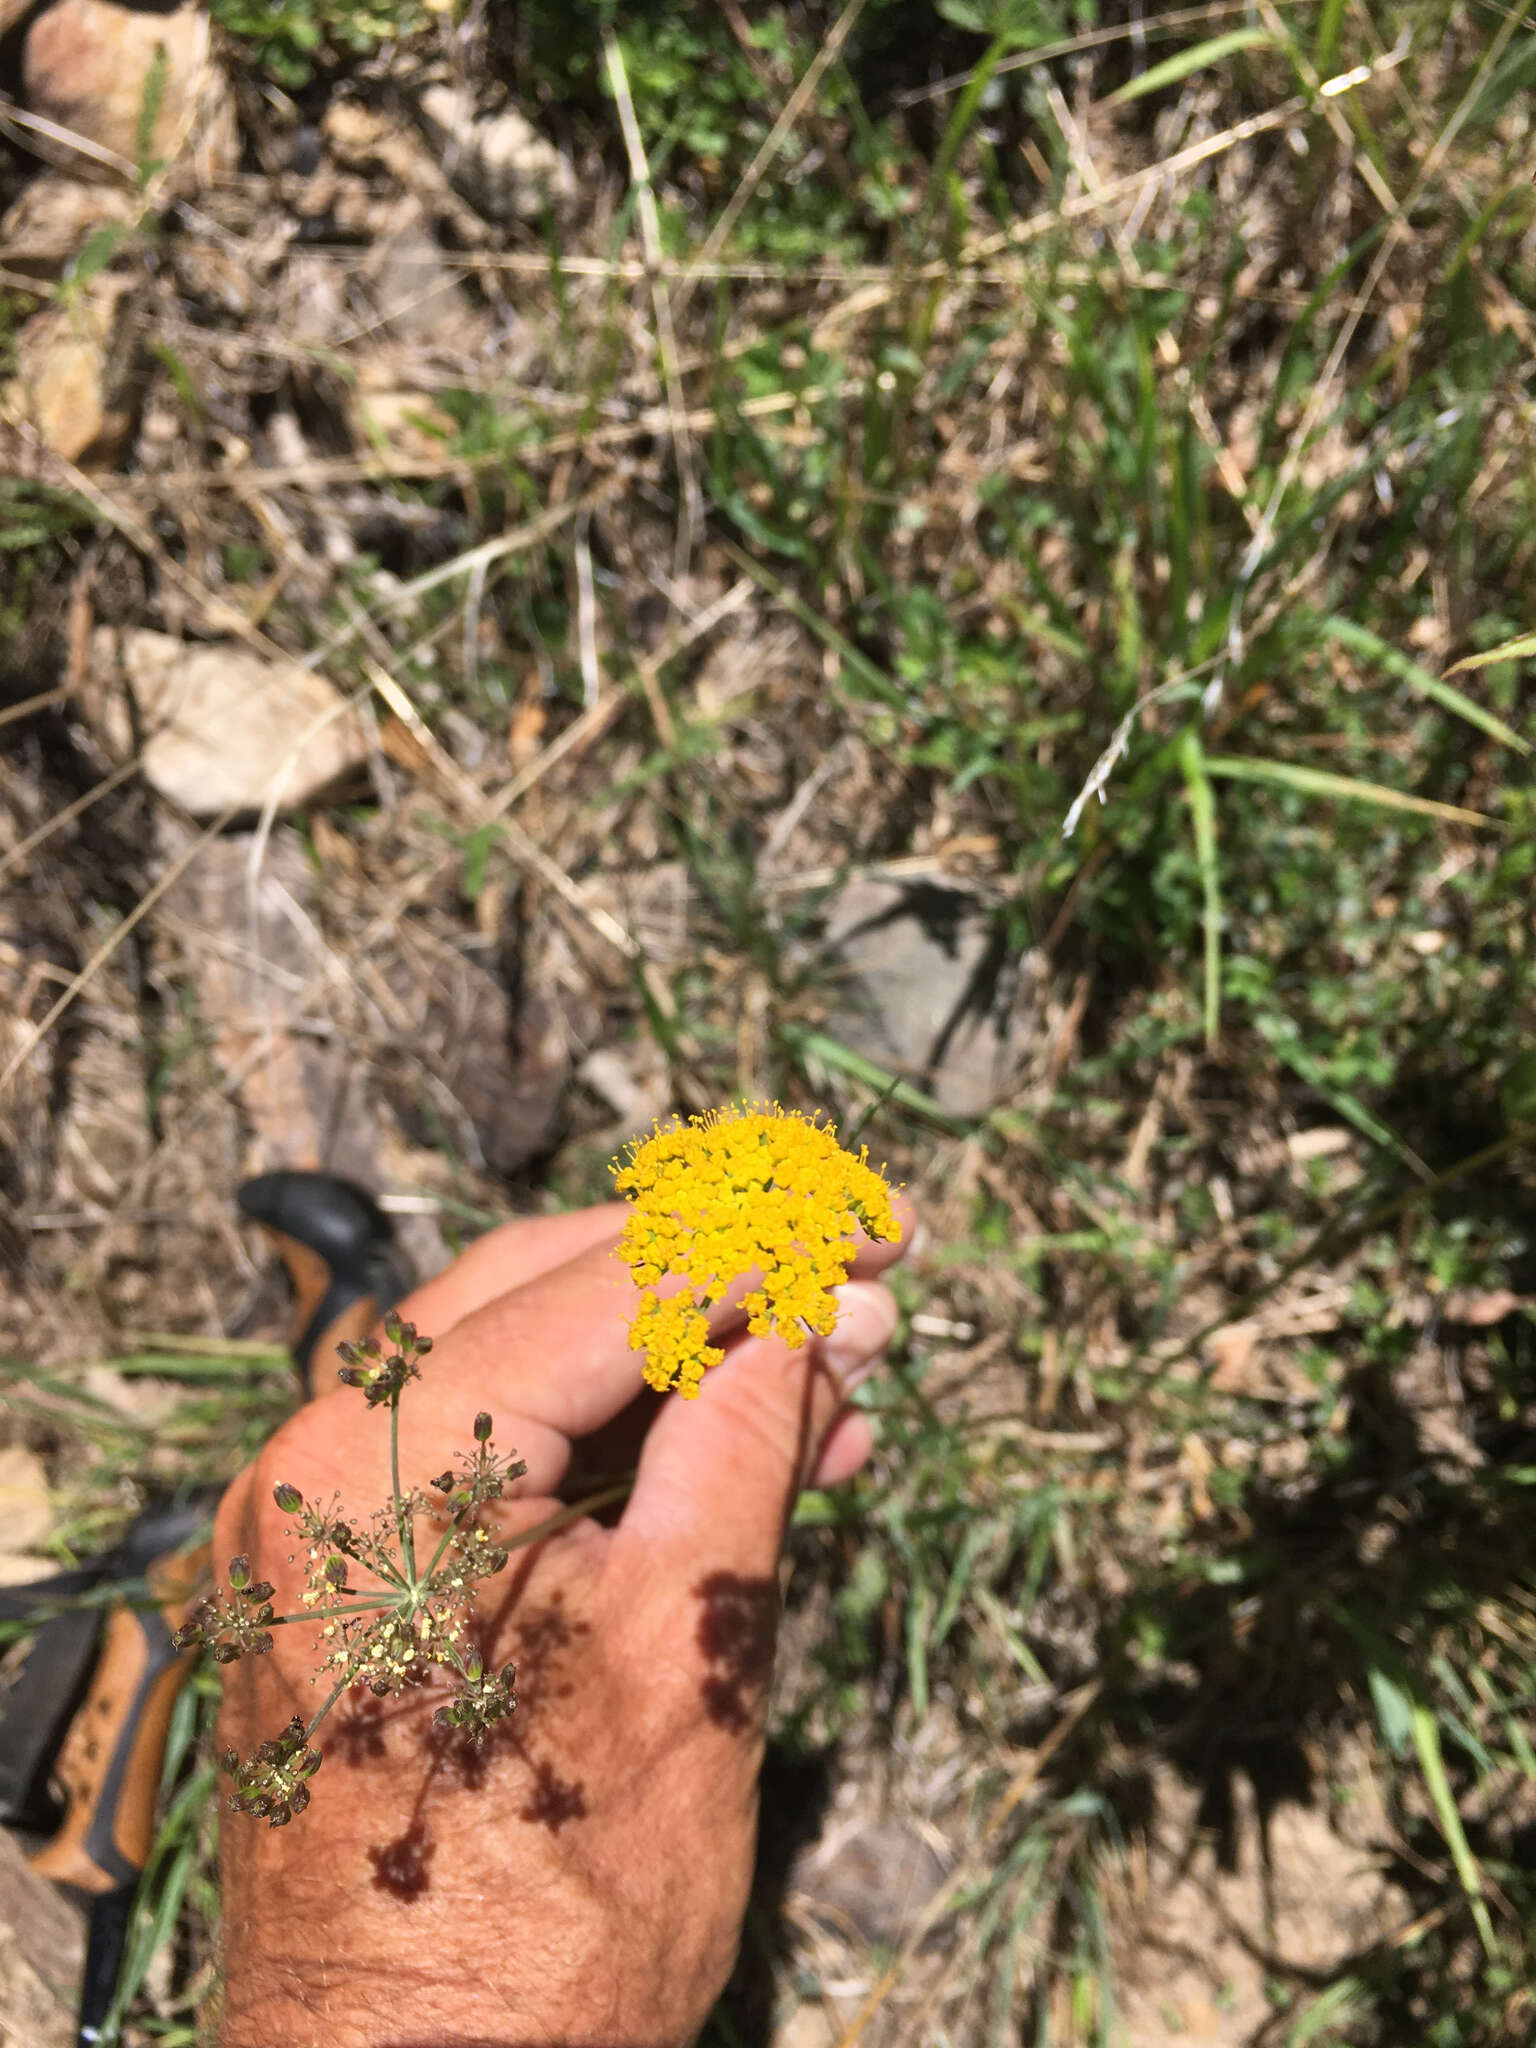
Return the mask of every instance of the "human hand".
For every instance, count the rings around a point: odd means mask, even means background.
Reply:
[[[861,1241],[837,1331],[798,1350],[748,1335],[736,1310],[743,1282],[710,1315],[712,1341],[726,1348],[695,1403],[639,1392],[639,1356],[626,1345],[636,1288],[612,1252],[628,1209],[616,1203],[572,1215],[527,1220],[491,1233],[399,1310],[437,1342],[399,1416],[402,1477],[418,1484],[470,1445],[476,1412],[492,1411],[497,1445],[524,1458],[528,1474],[493,1517],[511,1539],[558,1515],[576,1470],[638,1466],[634,1489],[615,1527],[582,1516],[524,1548],[480,1592],[474,1627],[488,1666],[516,1662],[519,1709],[479,1746],[432,1726],[433,1691],[339,1706],[325,1725],[326,1760],[307,1813],[282,1831],[235,1819],[224,1827],[225,1980],[221,2048],[664,2048],[692,2040],[733,1965],[752,1869],[765,1700],[779,1605],[778,1558],[796,1491],[850,1477],[869,1453],[868,1422],[844,1403],[850,1374],[877,1356],[895,1326],[895,1302],[874,1280],[903,1246]],[[305,1566],[272,1489],[280,1481],[363,1514],[389,1496],[388,1421],[340,1387],[296,1413],[228,1492],[219,1512],[214,1556],[246,1555],[283,1613],[297,1610]],[[242,1752],[318,1706],[312,1634],[302,1625],[278,1630],[273,1651],[228,1670],[219,1739]]]

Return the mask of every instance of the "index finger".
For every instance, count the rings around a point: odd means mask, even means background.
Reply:
[[[571,1438],[590,1434],[621,1413],[642,1387],[640,1353],[629,1347],[629,1326],[641,1293],[627,1268],[616,1258],[617,1229],[611,1242],[595,1245],[565,1263],[492,1300],[457,1323],[435,1377],[446,1396],[472,1387],[478,1403],[532,1419]],[[708,1313],[711,1340],[718,1344],[745,1326],[740,1304],[755,1282],[744,1274]],[[859,1233],[850,1278],[871,1278],[899,1257],[901,1246],[869,1240]],[[664,1282],[657,1292],[669,1295],[683,1284]]]

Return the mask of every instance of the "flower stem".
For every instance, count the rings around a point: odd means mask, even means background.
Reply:
[[[391,1476],[394,1499],[396,1528],[409,1591],[414,1594],[419,1589],[415,1568],[414,1535],[412,1520],[402,1494],[399,1460],[398,1427],[399,1391],[390,1398],[390,1446]]]
[[[621,1481],[559,1511],[542,1522],[516,1536],[503,1539],[505,1548],[510,1551],[530,1545],[556,1533],[598,1509],[627,1497],[633,1488],[635,1476],[632,1472]]]
[[[635,1474],[631,1473],[622,1481],[565,1508],[528,1530],[514,1537],[499,1539],[509,1552],[545,1538],[596,1510],[626,1497],[633,1487]],[[459,1526],[456,1518],[444,1533],[423,1578],[423,1584],[428,1584]]]
[[[325,1621],[365,1612],[397,1608],[400,1603],[393,1599],[373,1599],[330,1608],[307,1610],[275,1617],[267,1626]]]
[[[306,1731],[306,1742],[312,1737],[318,1726],[353,1681],[343,1676],[333,1687],[331,1691],[309,1722]]]

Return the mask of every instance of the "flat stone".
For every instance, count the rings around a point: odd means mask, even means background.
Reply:
[[[233,169],[237,143],[228,85],[212,54],[210,19],[199,7],[162,8],[122,6],[111,0],[55,0],[28,27],[22,51],[22,100],[26,109],[80,138],[85,147],[28,130],[27,146],[79,179],[133,182],[141,160],[167,165],[185,157],[200,183]],[[153,102],[153,117],[147,138],[140,132]]]
[[[378,1181],[375,1122],[367,1099],[365,1067],[350,1044],[312,1028],[327,1018],[333,991],[328,958],[317,920],[313,873],[296,829],[279,826],[258,850],[254,833],[223,834],[205,846],[167,895],[164,913],[198,997],[199,1017],[210,1033],[210,1049],[234,1090],[252,1134],[247,1173],[286,1168],[323,1169],[370,1186]]]
[[[127,287],[126,280],[99,277],[83,299],[41,311],[24,324],[16,338],[16,375],[0,392],[0,415],[13,425],[24,424],[49,453],[85,468],[111,461],[120,452],[133,420],[113,361],[113,341],[120,302]]]
[[[517,109],[509,107],[495,113],[478,114],[472,93],[455,85],[436,84],[423,91],[418,107],[423,127],[441,153],[442,167],[453,186],[486,220],[536,222],[549,207],[560,211],[577,196],[574,171],[564,157]]]
[[[363,721],[328,681],[293,662],[270,661],[238,642],[190,643],[148,629],[99,628],[92,638],[90,706],[108,744],[124,755],[132,750],[136,734],[122,687],[134,700],[145,776],[156,789],[195,817],[259,813],[274,797],[281,812],[304,806],[352,778],[368,757]]]
[[[821,964],[830,1003],[825,1030],[852,1050],[919,1087],[958,1117],[984,1115],[1005,1093],[1024,1041],[1013,1001],[1006,949],[983,904],[969,891],[950,884],[865,877],[852,880],[825,906]]]
[[[4,248],[6,265],[40,275],[54,274],[63,267],[98,227],[109,224],[126,225],[135,218],[139,205],[134,195],[124,189],[96,184],[51,171],[32,178],[0,221],[0,247]]]
[[[0,1830],[0,2042],[26,2048],[73,2048],[77,2035],[75,2016],[84,1964],[84,1925],[82,1913],[56,1888],[29,1869],[15,1837]]]
[[[458,338],[468,316],[468,301],[446,256],[422,218],[410,220],[380,244],[375,257],[373,291],[384,331],[394,339],[419,343]]]
[[[44,1560],[24,1555],[37,1549],[45,1541],[53,1525],[53,1508],[42,1459],[23,1445],[15,1444],[0,1449],[0,1566],[13,1556],[23,1556],[30,1570],[18,1574],[13,1583],[33,1576],[42,1577],[50,1568]]]
[[[380,1051],[385,1094],[402,1129],[419,1144],[441,1147],[445,1136],[456,1142],[475,1164],[507,1179],[553,1149],[563,1131],[572,1063],[560,1011],[540,994],[525,986],[516,956],[508,953],[501,977],[447,946],[412,947],[401,933],[402,950],[378,961],[380,972],[400,1005],[392,1047]]]
[[[916,1830],[896,1820],[882,1820],[835,1833],[803,1854],[792,1868],[791,1883],[812,1915],[846,1936],[851,1935],[867,1944],[898,1945],[916,1932],[925,1909],[945,1879],[947,1865]]]

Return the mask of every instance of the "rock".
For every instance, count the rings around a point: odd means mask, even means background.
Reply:
[[[465,321],[473,317],[456,273],[422,218],[413,218],[379,245],[373,266],[373,291],[382,327],[393,339],[412,342],[449,341],[450,346],[463,346]]]
[[[227,83],[212,55],[209,17],[196,5],[171,10],[119,5],[113,0],[56,0],[29,25],[22,52],[22,101],[27,110],[82,138],[85,148],[28,130],[26,143],[38,154],[85,180],[134,180],[142,162],[170,165],[185,156],[192,184],[204,184],[234,168],[237,152],[232,103]]]
[[[442,1147],[445,1133],[474,1166],[508,1179],[553,1148],[563,1133],[572,1063],[564,1024],[558,1008],[527,985],[518,950],[507,948],[497,977],[453,947],[415,943],[402,931],[399,951],[375,961],[397,1004],[391,1043],[376,1052],[385,1095],[402,1130],[419,1145]]]
[[[296,829],[281,826],[269,836],[252,879],[253,834],[224,834],[204,849],[166,896],[165,919],[176,938],[188,980],[198,991],[199,1017],[209,1034],[210,1049],[236,1095],[252,1136],[244,1170],[255,1173],[282,1167],[324,1169],[369,1186],[377,1183],[376,1122],[366,1096],[366,1063],[357,1059],[353,1039],[316,1035],[312,1020],[328,1013],[330,959],[315,917],[313,871]]]
[[[92,638],[89,689],[83,695],[108,744],[125,755],[134,747],[135,729],[122,685],[130,692],[143,745],[143,771],[153,787],[196,817],[260,812],[275,796],[282,811],[302,806],[352,777],[368,758],[363,721],[329,682],[295,663],[271,661],[235,641],[193,644],[151,630],[99,628]]]
[[[946,1864],[916,1830],[895,1820],[883,1820],[836,1831],[798,1858],[791,1872],[791,1884],[810,1913],[846,1936],[850,1934],[866,1944],[899,1945],[917,1930],[925,1909],[946,1877]]]
[[[84,1927],[82,1914],[60,1891],[30,1870],[13,1835],[0,1830],[0,2043],[27,2048],[71,2048],[77,2037],[75,2014],[84,1962]]]
[[[424,129],[442,154],[442,167],[455,189],[488,220],[537,222],[550,207],[558,211],[570,205],[577,194],[574,172],[562,154],[515,108],[490,115],[477,115],[472,92],[462,87],[439,83],[424,90],[419,101],[419,114]]]
[[[124,445],[133,421],[128,401],[126,369],[113,348],[121,300],[130,287],[129,280],[103,277],[94,280],[86,296],[41,311],[26,322],[16,337],[17,374],[0,392],[0,416],[27,425],[50,453],[86,468],[112,461]]]
[[[320,128],[329,158],[345,170],[363,173],[372,186],[381,171],[397,184],[403,197],[414,204],[415,210],[447,223],[457,244],[470,247],[485,239],[484,220],[459,198],[433,153],[413,126],[386,113],[343,98],[330,101]],[[383,238],[377,191],[363,191],[365,218],[355,222],[375,240]],[[338,188],[330,209],[340,226],[350,213],[344,189]],[[408,206],[404,216],[392,224],[398,228],[414,215]]]
[[[364,364],[356,381],[354,415],[361,440],[391,457],[429,463],[445,461],[459,430],[453,418],[438,406],[431,392],[374,385]]]
[[[76,254],[95,229],[106,224],[130,225],[139,213],[137,197],[124,189],[92,184],[50,171],[32,179],[0,221],[0,244],[8,267],[40,275],[55,274]]]
[[[47,1474],[37,1453],[23,1444],[10,1444],[0,1451],[0,1559],[9,1559],[14,1553],[40,1549],[53,1525],[53,1504],[47,1490]],[[21,1579],[40,1579],[49,1567],[34,1556],[28,1556],[29,1570],[17,1576]]]
[[[928,881],[906,882],[870,877],[850,881],[826,906],[822,966],[834,990],[825,1029],[844,1045],[918,1086],[958,1117],[982,1116],[1002,1096],[1022,1047],[1023,1031],[1011,1000],[1006,949],[979,899],[958,886]]]

